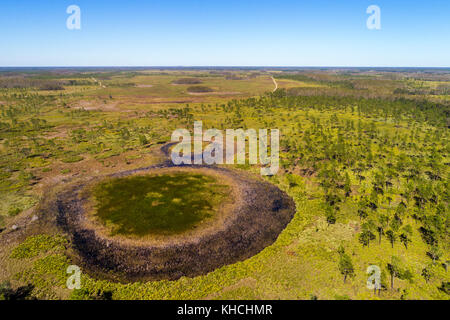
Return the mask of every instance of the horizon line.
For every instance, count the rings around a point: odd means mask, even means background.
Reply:
[[[377,69],[384,68],[391,69],[395,68],[408,69],[450,69],[450,66],[335,66],[331,65],[313,66],[300,66],[288,65],[284,66],[270,65],[63,65],[33,66],[27,65],[29,66],[0,66],[0,69],[27,68],[354,68]]]

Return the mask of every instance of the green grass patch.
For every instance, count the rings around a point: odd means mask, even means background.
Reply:
[[[67,163],[73,163],[81,161],[84,159],[82,156],[73,154],[74,155],[69,155],[61,159],[62,162]]]
[[[0,192],[0,198],[3,200],[0,204],[0,215],[7,216],[15,216],[21,212],[31,207],[36,204],[37,200],[36,196],[27,194],[23,194],[22,192],[12,193],[14,192]]]
[[[23,271],[19,272],[14,276],[15,280],[32,285],[34,288],[30,295],[33,297],[39,299],[56,299],[66,285],[66,282],[69,275],[65,272],[70,263],[69,259],[64,254],[53,254],[41,258],[33,262],[33,265],[29,268]]]
[[[16,259],[31,258],[47,252],[51,250],[56,250],[63,249],[68,240],[60,236],[38,235],[36,236],[32,236],[28,238],[22,243],[12,250],[10,257]]]

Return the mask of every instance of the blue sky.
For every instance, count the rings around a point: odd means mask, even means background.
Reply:
[[[238,0],[193,0],[189,1],[161,0],[132,0],[122,1],[108,0],[42,0],[38,1],[22,0],[0,0],[0,66],[373,66],[450,67],[450,0],[415,1],[343,0]],[[81,8],[81,30],[67,30],[66,25],[67,15],[66,8],[73,3]],[[373,3],[381,8],[381,30],[369,30],[366,26],[367,15],[366,8]]]

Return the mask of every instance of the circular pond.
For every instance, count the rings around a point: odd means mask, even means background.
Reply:
[[[70,184],[56,194],[56,199],[50,199],[43,204],[43,210],[55,213],[57,225],[69,236],[72,249],[68,251],[72,261],[92,276],[122,281],[139,281],[165,279],[173,280],[185,276],[192,277],[210,272],[219,267],[249,258],[273,243],[295,214],[295,204],[289,196],[274,185],[246,172],[211,166],[174,166],[167,161],[162,164],[118,173],[105,177],[96,177]],[[163,153],[169,146],[165,145],[162,149]]]

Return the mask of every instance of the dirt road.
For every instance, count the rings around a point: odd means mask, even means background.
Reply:
[[[272,91],[274,92],[278,89],[278,85],[276,81],[272,75],[271,78],[275,86],[274,90]]]

